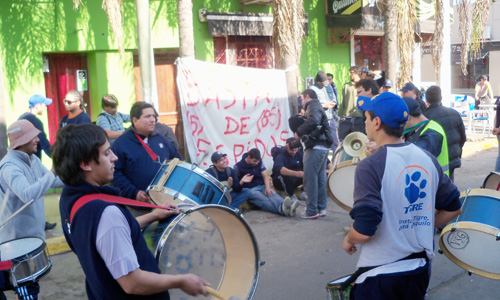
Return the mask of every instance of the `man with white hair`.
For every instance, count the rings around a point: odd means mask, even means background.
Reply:
[[[38,136],[40,132],[28,120],[19,120],[8,126],[7,133],[10,144],[7,155],[0,162],[0,198],[2,202],[1,207],[5,207],[0,214],[0,224],[26,204],[33,200],[26,208],[0,228],[0,243],[15,239],[34,237],[45,239],[45,219],[44,196],[48,189],[62,187],[63,184],[54,173],[43,166],[39,158],[35,154],[39,140]],[[39,282],[30,282],[15,289],[18,299],[36,299],[39,292]]]

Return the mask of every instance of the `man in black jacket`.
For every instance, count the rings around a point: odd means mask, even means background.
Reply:
[[[462,149],[466,141],[465,127],[462,119],[456,110],[443,106],[441,102],[442,98],[440,86],[430,86],[426,92],[426,99],[428,107],[424,114],[427,118],[435,121],[441,125],[445,132],[447,137],[449,160],[450,178],[454,181],[454,169],[461,167],[461,161]]]
[[[313,219],[326,216],[326,173],[325,169],[329,149],[333,141],[333,139],[327,117],[314,91],[310,89],[306,89],[302,95],[306,119],[303,124],[298,127],[295,133],[295,137],[301,140],[305,148],[303,161],[304,167],[304,182],[307,198],[307,208],[301,215],[302,218],[309,219]]]

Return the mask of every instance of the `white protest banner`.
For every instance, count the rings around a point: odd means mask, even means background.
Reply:
[[[272,168],[271,148],[277,145],[284,145],[287,138],[294,136],[288,127],[288,120],[290,115],[286,85],[285,70],[275,70],[246,68],[180,58],[176,60],[177,68],[177,85],[179,90],[186,145],[192,162],[197,163],[203,158],[204,154],[208,154],[198,166],[205,170],[211,163],[210,157],[214,151],[219,151],[228,155],[230,167],[241,159],[242,155],[252,148],[258,148],[261,152],[264,163],[268,169]]]

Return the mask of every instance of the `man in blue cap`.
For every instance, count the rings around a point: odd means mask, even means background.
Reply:
[[[351,291],[350,299],[391,299],[423,300],[429,281],[430,260],[434,258],[434,228],[445,224],[461,213],[460,193],[449,177],[445,175],[435,157],[413,144],[403,142],[402,134],[409,115],[408,107],[400,97],[392,93],[386,92],[372,98],[362,96],[358,98],[357,105],[364,113],[366,117],[365,125],[368,138],[376,142],[378,149],[370,156],[361,161],[356,168],[354,191],[354,204],[349,216],[355,220],[343,243],[343,248],[349,255],[357,251],[355,244],[362,244],[356,271],[352,278],[355,283]]]
[[[39,94],[35,94],[29,98],[29,107],[28,111],[21,115],[18,120],[24,119],[32,123],[34,127],[40,131],[38,135],[39,140],[36,151],[34,154],[36,156],[41,160],[42,149],[48,157],[51,157],[50,149],[51,145],[48,140],[45,132],[43,124],[40,119],[37,118],[37,115],[42,115],[46,110],[48,105],[52,104],[52,99],[43,96]],[[56,225],[56,223],[52,223],[46,222],[45,226],[45,230],[53,229]]]
[[[46,111],[48,105],[52,104],[52,99],[47,98],[39,94],[35,94],[29,98],[29,107],[28,111],[23,114],[19,117],[19,120],[23,119],[27,120],[33,124],[40,132],[38,136],[40,140],[37,147],[37,151],[34,153],[37,157],[41,159],[41,151],[43,150],[47,156],[51,157],[50,150],[50,144],[47,138],[46,134],[44,130],[43,123],[35,116],[42,115],[44,111]]]

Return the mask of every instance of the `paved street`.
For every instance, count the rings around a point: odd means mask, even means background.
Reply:
[[[325,284],[329,281],[355,271],[357,256],[350,256],[343,251],[341,245],[344,235],[343,227],[351,225],[349,214],[329,199],[327,217],[314,220],[303,220],[298,217],[286,218],[258,211],[247,211],[244,215],[257,237],[261,258],[265,263],[260,270],[260,278],[254,300],[280,299],[303,300],[321,300],[326,298]],[[497,299],[500,292],[500,285],[497,281],[474,275],[470,278],[464,270],[455,265],[443,255],[437,254],[434,264],[428,300],[465,299]],[[65,253],[52,256],[53,269],[41,282],[41,299],[86,299],[83,274],[74,254]],[[494,166],[498,148],[494,146],[484,150],[473,151],[469,148],[468,153],[463,159],[461,168],[456,171],[456,182],[461,192],[469,187],[478,188]],[[15,299],[12,293],[8,294],[9,299]],[[305,206],[300,206],[299,211],[303,210]],[[478,143],[477,149],[482,149]]]

